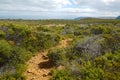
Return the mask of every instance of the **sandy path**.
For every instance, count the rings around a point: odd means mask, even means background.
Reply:
[[[26,64],[27,65],[27,69],[24,73],[25,76],[27,76],[27,80],[49,80],[50,79],[52,75],[50,73],[52,67],[53,67],[49,61],[49,60],[46,55],[47,55],[48,51],[48,50],[43,51],[45,52],[40,52],[29,60]],[[68,42],[71,42],[72,39],[65,39],[67,40],[63,40],[59,43],[60,44],[55,47],[52,48],[59,48],[68,47],[66,46],[70,43]]]

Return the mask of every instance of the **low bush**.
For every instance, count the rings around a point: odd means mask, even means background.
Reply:
[[[55,49],[57,50],[53,49],[55,50],[50,50],[48,54],[48,56],[51,62],[55,65],[61,65],[58,63],[62,60],[63,60],[65,54],[61,52],[64,52],[61,50],[65,50],[63,49]]]
[[[0,39],[5,38],[6,34],[4,31],[0,30]]]
[[[63,70],[59,71],[54,70],[53,73],[53,77],[49,80],[74,80],[70,74],[69,74],[67,70]]]
[[[12,48],[11,44],[10,46],[8,42],[4,40],[0,40],[0,66],[6,63],[8,63],[9,60],[12,54]]]

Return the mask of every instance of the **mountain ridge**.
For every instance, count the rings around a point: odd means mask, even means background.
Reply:
[[[120,16],[119,16],[115,19],[119,19],[120,21]]]
[[[78,17],[73,20],[75,20],[88,19],[116,19],[116,17]]]

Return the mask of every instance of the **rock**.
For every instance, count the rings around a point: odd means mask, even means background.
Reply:
[[[65,67],[61,65],[56,68],[58,71],[59,71],[63,69],[65,69]]]
[[[48,75],[44,74],[43,73],[43,77],[46,77]]]

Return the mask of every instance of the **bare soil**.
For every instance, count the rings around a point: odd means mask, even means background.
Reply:
[[[26,63],[27,67],[27,69],[24,73],[24,74],[27,78],[27,80],[49,80],[52,76],[50,72],[51,72],[51,68],[55,67],[52,65],[52,62],[50,62],[47,56],[48,50],[45,50],[45,51],[37,53],[34,57],[33,57]],[[73,40],[71,39],[66,39],[64,40],[63,40],[56,46],[52,48],[64,48],[68,46],[68,44]]]

